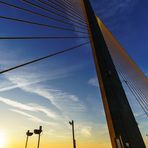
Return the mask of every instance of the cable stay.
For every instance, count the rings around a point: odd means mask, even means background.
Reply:
[[[145,113],[148,118],[148,113],[146,109],[145,108],[145,107],[141,101],[140,102],[139,98],[135,92],[130,86],[128,83],[127,81],[126,84],[131,92],[132,94],[135,98]]]
[[[63,0],[62,0],[65,5],[67,5],[67,7],[74,8],[75,9],[71,2]]]
[[[4,16],[0,16],[1,19],[9,20],[18,22],[22,22],[23,23],[35,25],[45,27],[51,28],[59,30],[65,30],[75,32],[86,34],[87,34],[89,33],[85,32],[73,29],[66,28],[52,25],[46,24],[35,22],[30,21],[26,20],[22,20],[22,19],[15,18]]]
[[[67,12],[69,11],[66,12],[62,10],[58,9],[52,5],[43,1],[39,0],[38,0],[39,2],[55,10],[56,11],[61,13],[65,15],[71,17],[76,19],[74,20],[77,20],[83,23],[86,21],[84,20],[82,20],[84,19],[79,16],[76,16],[76,14],[70,13]]]
[[[62,53],[68,52],[81,47],[88,44],[90,42],[86,42],[72,47],[71,48],[67,48],[67,49],[56,52],[43,57],[35,59],[36,60],[32,60],[28,62],[15,66],[5,70],[0,71],[0,74],[4,74],[5,73],[19,68],[32,64],[43,60],[46,59],[53,57],[57,55],[64,54]]]
[[[144,97],[143,99],[143,96],[139,93],[137,89],[133,84],[133,83],[125,78],[124,76],[124,79],[126,79],[125,82],[126,84],[127,82],[127,85],[131,87],[131,88],[138,97],[139,99],[145,107],[148,112],[148,104],[147,99],[146,101]]]
[[[140,97],[140,99],[141,97],[148,106],[148,98],[146,97],[142,91],[142,89],[141,91],[138,87],[137,88],[131,80],[127,80],[129,79],[125,76],[126,75],[122,73],[124,72],[122,72],[117,68],[120,74],[126,81],[126,82],[130,83],[133,89],[137,92]]]
[[[56,22],[58,22],[68,25],[73,26],[77,28],[84,29],[86,30],[87,28],[85,26],[81,26],[79,25],[73,24],[69,22],[59,19],[45,15],[31,10],[17,6],[6,2],[0,1],[0,3],[10,7],[25,11],[26,12],[39,16],[47,19],[52,20]]]
[[[135,98],[138,103],[139,104],[146,115],[148,118],[148,109],[146,104],[145,103],[145,102],[141,96],[139,96],[139,95],[135,89],[133,88],[132,83],[128,80],[127,79],[123,74],[121,71],[118,71],[120,76],[122,77],[123,81],[126,85],[132,94]]]
[[[69,1],[63,0],[62,1],[67,4],[68,7],[70,7],[74,8],[74,6],[74,4],[79,3],[81,5],[79,6],[78,6],[74,9],[76,9],[81,12],[83,13],[83,10],[81,9],[82,5],[81,6],[82,2],[81,0],[79,1],[77,1],[72,4],[73,1]]]
[[[141,90],[137,88],[131,80],[128,80],[128,79],[122,72],[118,70],[123,79],[125,79],[125,82],[129,82],[127,83],[130,84],[132,88],[136,91],[137,95],[141,98],[139,99],[142,99],[145,104],[146,104],[147,108],[148,111],[148,98],[146,98],[146,97],[142,92]]]
[[[79,15],[78,11],[79,13],[78,8],[79,7],[75,8],[73,4],[72,6],[72,4],[67,2],[63,0],[59,1],[60,0],[56,1],[65,7],[68,8],[69,8]],[[47,1],[52,1],[50,0],[49,0]],[[62,1],[62,2],[61,3],[61,1]]]
[[[61,8],[62,10],[65,10],[66,9],[67,12],[70,12],[71,14],[74,14],[85,21],[84,18],[82,16],[81,17],[79,13],[77,13],[77,11],[69,7],[68,7],[62,3],[59,2],[59,1],[52,1],[52,0],[48,0],[49,3],[51,3],[57,7]],[[67,9],[66,8],[67,8]]]
[[[17,37],[12,37],[8,36],[10,37],[0,37],[0,40],[27,40],[38,39],[36,40],[41,39],[74,39],[85,38],[83,39],[88,38],[90,37],[86,36],[40,36],[36,37],[32,36],[28,37],[24,36],[25,37],[21,36]]]
[[[22,2],[24,2],[28,4],[43,10],[43,11],[50,12],[50,13],[55,15],[59,17],[59,16],[74,23],[76,23],[80,25],[82,25],[86,27],[87,27],[87,24],[85,23],[79,22],[75,20],[71,19],[67,17],[57,13],[49,9],[47,9],[38,5],[33,3],[26,0],[22,0]]]
[[[38,0],[40,3],[46,5],[48,7],[53,9],[54,10],[56,11],[54,12],[60,12],[60,16],[61,14],[61,13],[65,15],[69,18],[69,17],[74,19],[71,20],[75,20],[82,23],[87,23],[81,19],[80,20],[77,16],[76,18],[75,15],[70,15],[72,14],[67,13],[64,11],[60,10],[53,6],[47,3],[40,0]],[[63,15],[62,14],[62,16],[63,16]]]

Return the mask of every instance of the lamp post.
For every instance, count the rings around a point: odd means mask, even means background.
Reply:
[[[75,138],[74,125],[74,121],[72,120],[73,121],[69,121],[69,123],[72,127],[72,131],[73,141],[73,148],[76,148],[76,142]]]
[[[40,144],[40,136],[42,132],[42,126],[40,126],[39,129],[35,129],[34,132],[35,134],[39,135],[38,138],[38,143],[37,148],[39,148]]]
[[[27,148],[28,144],[28,141],[29,137],[33,135],[33,133],[28,130],[26,133],[26,137],[27,135],[26,139],[25,148]]]

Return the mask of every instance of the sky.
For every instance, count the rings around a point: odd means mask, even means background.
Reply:
[[[0,142],[2,148],[20,148],[25,146],[25,134],[27,130],[33,130],[41,125],[43,126],[43,132],[41,136],[41,148],[46,148],[50,147],[55,148],[63,148],[72,147],[72,142],[71,127],[68,122],[74,119],[75,123],[76,140],[78,148],[110,148],[111,146],[104,111],[96,77],[96,73],[91,48],[89,44],[66,53],[27,66],[4,74],[0,75],[0,111],[1,115],[0,128]],[[148,12],[148,2],[144,0],[92,0],[91,3],[96,13],[126,50],[128,54],[132,57],[137,64],[142,70],[147,77],[148,73],[148,67],[147,63],[148,49],[147,39],[148,29],[147,30],[148,22],[147,16]],[[81,39],[46,40],[0,40],[0,69],[3,70],[30,60],[77,45],[88,41],[88,39]],[[79,36],[88,36],[86,34],[70,31],[63,31],[41,26],[33,25],[7,20],[0,18],[0,36]],[[67,24],[58,23],[29,13],[0,4],[0,16],[6,16],[63,27],[79,30],[79,28],[70,26]],[[148,142],[146,135],[147,132],[148,134],[147,121],[142,111],[135,101],[132,105],[133,108],[138,108],[135,113],[138,122],[143,136],[146,142]],[[18,0],[6,0],[6,2],[46,15],[59,19],[61,19],[61,16],[56,16],[48,12],[29,5]],[[28,148],[31,148],[37,146],[37,136],[33,135],[29,140]],[[42,4],[36,0],[29,0],[32,2],[38,4],[44,8],[49,9],[47,5]],[[77,12],[81,11],[77,8]],[[68,12],[64,10],[67,14],[68,18]],[[80,30],[86,32],[88,30]],[[77,0],[72,2],[74,3],[78,1]]]

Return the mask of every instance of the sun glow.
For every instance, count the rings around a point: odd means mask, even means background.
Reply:
[[[0,148],[5,148],[6,140],[5,134],[0,132]]]

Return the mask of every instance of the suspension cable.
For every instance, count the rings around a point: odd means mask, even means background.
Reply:
[[[55,15],[59,17],[59,16],[74,23],[76,23],[80,25],[82,25],[86,27],[87,27],[85,23],[77,22],[79,21],[74,20],[62,15],[55,12],[49,9],[47,9],[38,5],[26,0],[21,0],[21,1],[33,6],[43,10],[43,11],[50,12],[50,13]]]
[[[74,11],[76,9],[72,3],[72,2],[67,1],[63,0],[62,0],[64,4],[65,3],[67,6],[68,7],[74,8]],[[80,11],[81,11],[80,7],[77,7],[77,10]],[[79,8],[79,9],[78,10],[78,8]]]
[[[77,21],[78,20],[79,21],[85,22],[85,20],[84,21],[82,17],[80,17],[80,15],[78,16],[78,15],[76,15],[76,13],[72,13],[72,12],[68,13],[68,11],[66,13],[62,7],[62,10],[61,9],[57,9],[57,5],[54,2],[51,1],[49,2],[48,0],[48,3],[45,2],[44,1],[38,0],[39,2],[48,6],[57,11],[67,15],[68,16],[72,17],[72,18],[75,17]],[[56,6],[55,8],[54,6]],[[53,6],[53,5],[55,5]],[[51,2],[51,3],[50,2]]]
[[[81,19],[79,19],[79,18],[74,16],[74,15],[69,14],[64,11],[60,10],[48,3],[44,2],[40,0],[38,0],[39,2],[45,5],[50,8],[54,9],[56,12],[60,12],[61,15],[61,13],[68,16],[68,19],[70,17],[75,18],[73,19],[79,22],[86,23],[86,22]]]
[[[120,76],[122,77],[126,85],[126,84],[130,91],[130,90],[134,97],[135,97],[136,101],[138,102],[145,114],[148,116],[148,112],[146,111],[147,110],[147,107],[145,106],[145,104],[142,99],[137,95],[137,92],[133,89],[132,85],[130,83],[123,74],[122,72],[118,70],[119,74],[120,74]],[[145,108],[146,107],[146,108]]]
[[[130,87],[130,86],[126,81],[126,84],[133,95],[143,110],[147,116],[148,118],[148,113],[145,108],[142,102],[140,101],[138,96],[136,95],[134,90]]]
[[[24,36],[14,37],[15,36],[11,37],[10,36],[8,37],[0,37],[0,40],[25,40],[40,39],[75,39],[79,38],[77,39],[81,38],[85,38],[84,39],[89,37],[87,36],[68,36],[70,37],[66,36],[44,36],[36,37],[32,36],[26,37],[27,36],[23,37]]]
[[[1,19],[12,20],[13,21],[25,23],[35,25],[41,26],[45,27],[52,28],[60,30],[65,30],[70,31],[77,32],[85,34],[89,34],[86,32],[80,31],[72,29],[62,27],[50,25],[49,24],[45,24],[36,22],[28,21],[29,20],[24,20],[16,18],[9,17],[5,16],[0,16]]]
[[[78,13],[77,11],[72,8],[67,6],[65,3],[61,3],[60,1],[56,0],[55,1],[51,0],[46,0],[50,3],[53,3],[60,8],[62,8],[64,11],[65,9],[69,12],[74,13],[75,14],[85,21],[82,15],[83,14]],[[69,8],[67,9],[65,8]]]
[[[126,78],[126,76],[120,71],[119,71],[122,76],[131,86],[136,92],[136,93],[140,98],[140,100],[141,98],[143,102],[148,106],[148,100],[145,95],[141,92],[139,90],[133,83],[134,82],[132,82]],[[148,109],[148,107],[146,108]]]
[[[60,4],[58,5],[62,5],[67,8],[68,11],[70,8],[70,6],[65,3],[66,2],[62,0],[60,1],[57,0],[56,2]],[[87,23],[85,23],[88,29],[89,24],[88,26],[88,24],[85,17],[84,18],[84,13],[83,9],[80,9],[80,12],[78,9],[78,11],[74,11],[77,13],[79,11],[80,13],[79,14],[83,13],[83,16],[81,15],[83,18],[83,20]],[[80,0],[80,5],[82,5],[82,2]],[[48,2],[50,1],[52,0],[48,0]],[[62,2],[61,3],[61,1],[62,1]],[[80,6],[80,8],[81,8],[81,7]]]
[[[86,42],[72,47],[71,48],[67,48],[67,49],[56,52],[43,57],[33,60],[30,61],[16,66],[10,68],[5,70],[0,71],[0,74],[3,74],[10,71],[23,67],[27,65],[31,65],[30,64],[38,62],[43,60],[46,59],[53,57],[57,55],[62,54],[66,52],[68,52],[81,47],[89,43],[90,42]]]
[[[74,7],[71,2],[63,0],[62,1],[69,7],[74,8]]]
[[[1,1],[0,2],[0,3],[10,7],[16,8],[20,10],[26,11],[26,12],[40,16],[48,19],[53,20],[57,22],[63,23],[67,25],[72,25],[76,27],[77,28],[85,29],[85,28],[78,25],[75,25],[71,23],[61,20],[51,17],[44,15],[34,11],[26,9],[27,8],[24,8],[11,4]]]
[[[65,10],[66,7],[67,9],[67,11],[71,12],[71,11],[75,14],[76,14],[81,17],[82,19],[82,15],[80,16],[80,14],[74,9],[72,8],[74,7],[70,7],[66,4],[65,3],[65,2],[62,3],[59,1],[58,0],[53,2],[53,0],[48,0],[48,2],[53,3],[55,3],[55,5]]]

